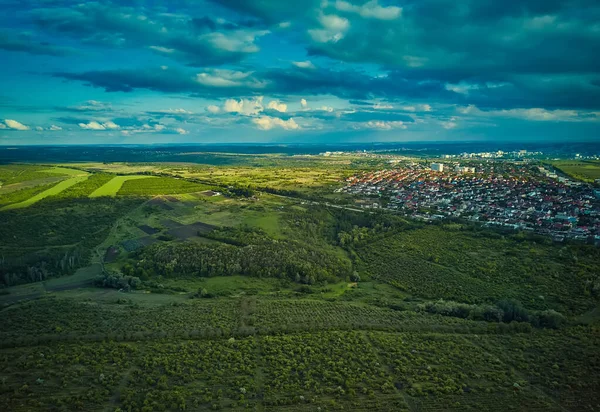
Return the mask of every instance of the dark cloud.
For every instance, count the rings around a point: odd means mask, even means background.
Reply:
[[[15,52],[23,52],[35,55],[62,56],[70,55],[75,53],[75,50],[71,48],[54,45],[47,42],[37,40],[28,34],[13,35],[7,32],[0,31],[0,49],[3,50]]]
[[[392,101],[414,100],[426,103],[437,102],[462,105],[473,104],[483,107],[498,108],[523,107],[572,108],[596,108],[600,99],[600,87],[592,82],[598,79],[581,77],[574,79],[568,76],[560,78],[541,78],[528,76],[515,78],[511,82],[495,83],[484,82],[460,83],[450,86],[439,81],[431,80],[426,81],[402,77],[404,72],[391,72],[384,76],[376,77],[360,71],[323,69],[309,71],[293,67],[286,69],[274,69],[254,72],[238,82],[229,72],[209,71],[211,81],[199,82],[195,72],[172,69],[118,70],[94,71],[79,73],[55,73],[54,76],[72,80],[82,81],[92,86],[102,88],[110,92],[131,92],[137,89],[143,89],[167,93],[186,93],[198,97],[210,98],[267,95],[275,97],[318,95],[331,95],[352,100],[354,104],[367,102],[354,100],[380,98]],[[226,88],[222,82],[231,82]]]
[[[275,0],[211,0],[213,4],[217,4],[243,14],[252,16],[268,23],[277,23],[290,20],[295,20],[310,13],[319,6],[322,0],[306,0],[290,2]]]
[[[597,29],[597,22],[600,15],[600,4],[595,1],[560,2],[556,1],[509,1],[505,2],[474,0],[457,2],[453,0],[425,0],[406,4],[400,17],[390,20],[366,19],[356,15],[342,12],[331,6],[325,12],[338,14],[348,20],[348,29],[339,40],[320,43],[315,40],[309,48],[309,53],[355,63],[378,63],[412,73],[411,77],[453,81],[475,78],[506,78],[513,74],[597,73],[600,69],[600,56],[597,52],[600,41],[600,33]]]
[[[218,78],[211,83],[202,83],[198,81],[195,74],[174,69],[157,69],[143,70],[118,70],[94,71],[79,73],[55,73],[54,76],[72,80],[79,80],[96,87],[100,87],[110,92],[130,92],[136,89],[144,89],[169,93],[176,92],[193,93],[199,97],[238,96],[245,96],[265,94],[286,96],[291,94],[306,95],[333,95],[344,98],[361,99],[377,97],[400,98],[450,98],[457,93],[446,90],[442,84],[434,82],[412,82],[393,75],[382,77],[372,77],[362,72],[350,70],[339,71],[327,69],[309,71],[296,68],[267,70],[253,73],[252,80],[248,79],[236,86],[221,87]],[[211,76],[218,76],[218,72]],[[226,77],[224,81],[230,81]]]
[[[251,20],[244,20],[237,23],[223,20],[215,20],[207,17],[193,18],[187,14],[176,14],[164,12],[163,8],[149,7],[130,7],[108,3],[82,3],[69,8],[39,8],[31,11],[31,19],[42,31],[74,38],[84,43],[116,48],[146,48],[169,58],[175,59],[189,65],[207,66],[238,62],[259,50],[254,41],[267,32],[263,30],[259,30]]]
[[[376,120],[377,121],[384,121],[388,122],[390,121],[394,122],[401,121],[405,123],[414,123],[414,118],[404,113],[395,112],[391,111],[355,111],[343,115],[340,117],[344,120],[356,122],[364,122]]]
[[[54,76],[72,80],[77,80],[82,81],[91,86],[103,88],[108,92],[131,92],[137,89],[144,89],[162,92],[176,92],[189,93],[197,90],[197,85],[192,78],[173,69],[168,70],[155,69],[151,70],[112,70],[102,71],[102,70],[79,73],[55,73]]]

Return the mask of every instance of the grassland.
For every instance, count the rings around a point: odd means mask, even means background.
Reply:
[[[1,209],[0,210],[8,210],[24,208],[28,207],[41,200],[51,196],[55,196],[59,194],[70,187],[75,185],[87,179],[89,175],[84,172],[78,172],[78,175],[76,175],[55,185],[48,189],[29,198],[28,199],[18,203],[14,203],[6,206]]]
[[[555,161],[551,162],[552,165],[560,170],[564,173],[576,179],[588,182],[592,182],[600,178],[600,162],[596,161],[574,161],[566,160],[564,161]]]
[[[146,179],[152,178],[152,176],[136,175],[127,175],[125,176],[116,176],[92,192],[89,196],[91,198],[95,198],[104,196],[108,196],[115,197],[125,182],[129,180]]]
[[[51,169],[47,166],[37,165],[0,165],[0,187],[16,184],[29,181],[38,181],[47,178],[55,178],[57,174],[66,174],[71,172],[66,172],[67,169]]]

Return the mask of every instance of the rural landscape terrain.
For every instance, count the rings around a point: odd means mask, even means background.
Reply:
[[[102,162],[85,159],[49,163],[11,162],[0,166],[0,409],[6,411],[159,411],[163,410],[350,411],[600,411],[600,263],[598,200],[594,198],[600,166],[596,161],[544,161],[532,159],[470,159],[468,165],[484,181],[503,178],[527,181],[527,193],[543,190],[541,204],[549,203],[552,189],[581,203],[522,222],[522,226],[484,224],[500,221],[496,202],[492,215],[478,199],[479,222],[469,213],[458,216],[445,200],[436,203],[407,194],[416,180],[427,186],[446,179],[433,190],[455,198],[465,176],[446,160],[446,172],[428,171],[434,159],[386,154],[345,153],[317,155],[199,153],[179,153],[176,159]],[[556,187],[540,169],[568,179]],[[404,183],[398,175],[422,176]],[[389,176],[372,183],[374,176]]]

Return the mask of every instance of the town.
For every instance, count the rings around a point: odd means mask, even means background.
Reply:
[[[419,219],[430,221],[453,218],[459,218],[480,222],[486,226],[496,226],[551,236],[556,241],[573,240],[600,244],[600,191],[589,184],[573,180],[554,171],[550,166],[532,162],[482,161],[459,162],[454,161],[442,163],[406,162],[395,164],[393,168],[353,176],[347,179],[347,185],[337,191],[359,197],[355,202],[363,208],[389,210]]]

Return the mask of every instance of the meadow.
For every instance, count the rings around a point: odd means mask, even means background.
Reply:
[[[600,162],[596,161],[576,161],[565,160],[561,161],[555,161],[551,162],[552,165],[573,178],[588,182],[593,182],[598,179],[600,179]]]
[[[0,193],[0,206],[29,202],[27,207],[0,211],[0,409],[10,411],[63,410],[107,411],[202,410],[315,411],[563,411],[596,410],[600,404],[599,249],[589,245],[555,244],[544,238],[496,232],[464,223],[427,224],[384,213],[363,213],[327,204],[347,201],[333,192],[350,172],[382,167],[381,160],[345,157],[328,160],[314,156],[185,154],[204,163],[94,163],[0,166],[0,182],[23,187]]]

